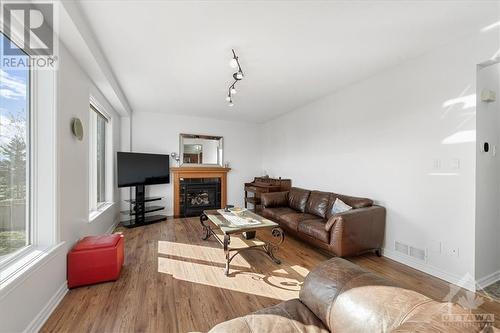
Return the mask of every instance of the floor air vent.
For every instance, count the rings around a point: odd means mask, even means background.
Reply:
[[[396,241],[395,242],[395,249],[396,251],[404,254],[409,255],[409,246],[400,242]]]
[[[400,242],[399,241],[395,241],[395,251],[420,260],[422,261],[426,261],[426,250],[417,248]]]
[[[425,261],[426,257],[426,251],[422,249],[417,248],[410,246],[409,250],[409,255],[415,258],[420,260]]]

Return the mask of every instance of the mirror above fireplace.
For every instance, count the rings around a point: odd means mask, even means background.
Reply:
[[[180,141],[180,162],[181,166],[223,166],[223,137],[219,136],[198,135],[192,134],[180,134],[179,143]]]

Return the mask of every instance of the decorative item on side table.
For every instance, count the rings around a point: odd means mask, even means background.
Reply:
[[[228,208],[229,212],[225,209],[204,211],[200,218],[200,222],[203,228],[204,232],[202,239],[207,240],[212,236],[223,246],[226,259],[225,271],[225,275],[229,276],[229,265],[233,258],[238,254],[245,251],[255,250],[263,252],[276,264],[280,264],[282,262],[273,255],[277,251],[284,240],[284,232],[277,223],[262,217],[246,209],[236,208]],[[245,233],[254,233],[258,230],[264,232],[269,229],[273,238],[278,239],[278,242],[263,241],[255,237],[251,239],[244,240],[239,237],[234,237],[233,241],[230,237]]]

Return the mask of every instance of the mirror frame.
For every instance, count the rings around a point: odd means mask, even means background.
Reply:
[[[222,136],[200,135],[192,134],[188,134],[181,133],[179,136],[179,155],[180,159],[179,162],[179,166],[203,167],[205,166],[210,167],[214,167],[215,166],[219,167],[223,167],[224,163],[224,144]],[[200,139],[215,140],[219,141],[219,149],[221,149],[220,159],[219,163],[212,164],[206,163],[197,164],[195,163],[183,163],[184,157],[184,139]]]

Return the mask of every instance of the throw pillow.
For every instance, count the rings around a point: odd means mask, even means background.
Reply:
[[[348,211],[352,209],[352,207],[348,205],[341,200],[337,198],[334,203],[332,209],[332,213],[334,214],[338,214],[343,212]]]

